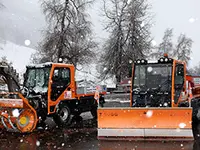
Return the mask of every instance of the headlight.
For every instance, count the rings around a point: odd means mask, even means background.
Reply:
[[[141,61],[139,60],[137,60],[138,65]]]
[[[162,58],[161,57],[160,62],[164,62],[164,59]]]

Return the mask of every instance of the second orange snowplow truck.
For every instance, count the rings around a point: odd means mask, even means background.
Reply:
[[[146,60],[139,60],[134,63],[132,70],[132,79],[130,99],[130,107],[122,107],[118,108],[108,107],[98,108],[98,139],[129,138],[140,138],[144,139],[149,138],[153,139],[162,138],[170,138],[193,139],[192,127],[192,123],[198,122],[200,118],[200,111],[198,111],[200,102],[200,92],[199,88],[200,82],[200,77],[186,76],[186,63],[170,58],[166,55],[155,62],[150,62]]]
[[[47,63],[38,65],[28,66],[26,72],[24,76],[24,81],[23,88],[20,92],[10,93],[0,93],[0,128],[3,128],[9,131],[20,132],[30,132],[34,130],[37,125],[41,124],[45,121],[46,117],[53,117],[55,123],[59,126],[69,125],[72,116],[78,116],[83,112],[90,111],[93,116],[97,118],[97,101],[94,99],[95,91],[87,91],[82,88],[78,88],[75,81],[75,68],[73,65],[60,63]],[[99,103],[103,103],[106,87],[102,86],[101,91],[99,91]]]

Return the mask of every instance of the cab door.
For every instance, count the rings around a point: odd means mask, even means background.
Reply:
[[[56,101],[64,91],[68,88],[69,92],[70,90],[71,89],[67,87],[70,85],[71,81],[70,80],[70,68],[62,67],[55,67],[53,73],[52,79],[51,90],[51,99],[52,101]]]

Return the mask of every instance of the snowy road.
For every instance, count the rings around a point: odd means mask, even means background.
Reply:
[[[67,129],[67,128],[60,129],[56,128],[54,123],[52,123],[51,119],[46,120],[51,125],[44,131],[38,130],[30,134],[8,133],[0,132],[0,150],[44,150],[59,149],[66,150],[64,149],[71,150],[112,150],[112,149],[119,150],[177,150],[200,150],[200,141],[194,142],[180,142],[148,141],[101,141],[97,140],[97,122],[94,120],[89,112],[81,114],[83,121],[74,121],[71,127]],[[118,103],[116,102],[111,105],[120,106],[125,106],[129,103]],[[197,127],[195,133],[197,133],[200,131]]]

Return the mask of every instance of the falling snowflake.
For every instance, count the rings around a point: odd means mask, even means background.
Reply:
[[[141,26],[141,27],[145,27],[143,26],[145,25],[142,21]]]
[[[152,46],[156,46],[157,44],[158,43],[154,40],[151,41]]]
[[[189,21],[191,23],[193,23],[197,20],[194,18],[190,18]]]
[[[66,144],[64,143],[60,144],[63,146]]]
[[[14,109],[12,112],[12,113],[14,117],[18,117],[19,115],[19,110],[18,109]]]
[[[147,70],[148,72],[152,72],[153,68],[152,67],[148,67]]]
[[[32,43],[31,42],[30,40],[25,40],[25,42],[24,42],[26,46],[28,46]]]
[[[179,126],[181,128],[185,128],[186,124],[184,123],[180,123]]]
[[[181,144],[181,147],[183,147],[183,144]]]
[[[20,141],[22,144],[23,140],[23,139],[21,139]]]
[[[168,103],[165,102],[164,105],[166,108],[168,105]]]
[[[38,140],[36,143],[36,146],[40,146],[40,142]]]
[[[149,110],[148,112],[147,110],[146,116],[149,118],[153,115],[153,111]]]

